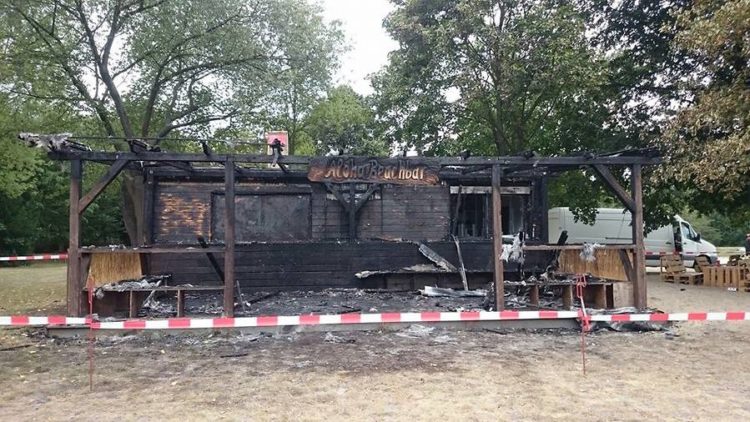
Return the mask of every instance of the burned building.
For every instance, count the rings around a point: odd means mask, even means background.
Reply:
[[[503,307],[503,289],[526,281],[520,277],[545,272],[552,259],[563,262],[567,252],[579,253],[581,245],[548,245],[547,232],[547,179],[558,172],[591,168],[634,215],[634,245],[614,245],[601,248],[603,259],[615,262],[617,269],[596,269],[632,286],[632,301],[639,307],[645,307],[645,274],[643,269],[641,167],[659,161],[637,151],[570,157],[509,156],[505,157],[406,157],[392,158],[347,156],[307,157],[274,155],[173,153],[157,151],[106,152],[62,147],[49,152],[52,158],[71,161],[71,213],[68,285],[68,313],[83,314],[84,291],[90,287],[95,256],[137,256],[142,274],[171,273],[174,283],[224,292],[224,314],[233,315],[235,289],[248,292],[256,290],[315,290],[334,287],[401,289],[414,289],[427,285],[472,287],[494,282],[499,308]],[[143,244],[125,248],[82,248],[80,244],[80,214],[122,170],[141,172],[145,183]],[[83,161],[110,164],[110,169],[85,196],[80,189]],[[630,168],[632,192],[627,192],[610,172],[609,166]],[[503,243],[513,243],[524,252],[524,262],[502,261]],[[587,271],[591,269],[568,259],[569,271]],[[602,301],[611,304],[602,288]]]
[[[425,284],[462,284],[457,272],[446,274],[439,266],[430,274],[431,263],[418,249],[422,243],[455,266],[459,266],[454,236],[458,239],[469,281],[473,285],[490,281],[492,276],[492,195],[488,175],[468,175],[419,164],[419,159],[335,158],[312,160],[309,172],[289,172],[240,169],[235,176],[235,209],[236,277],[244,290],[317,289],[330,287],[417,288]],[[197,237],[204,237],[213,245],[225,244],[225,191],[223,170],[202,169],[189,173],[172,169],[148,169],[152,181],[147,192],[154,206],[145,212],[150,226],[148,243],[156,246],[195,245]],[[506,178],[501,188],[503,209],[503,234],[529,233],[528,243],[541,243],[546,237],[546,215],[533,209],[545,202],[544,175],[532,178]],[[181,282],[200,284],[216,280],[216,275],[206,258],[194,253],[150,256],[150,273],[170,272]],[[423,265],[421,271],[408,269]]]

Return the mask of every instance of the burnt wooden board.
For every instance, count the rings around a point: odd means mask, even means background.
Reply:
[[[408,242],[364,241],[355,243],[332,241],[302,241],[293,243],[276,243],[238,244],[236,248],[236,277],[240,282],[243,292],[304,289],[313,290],[335,287],[361,287],[378,282],[376,277],[370,281],[357,279],[355,273],[366,270],[395,270],[417,264],[430,264],[429,260],[422,255],[417,244]],[[152,273],[172,273],[174,284],[216,285],[219,280],[207,257],[199,254],[157,254],[152,256]],[[468,273],[492,271],[492,241],[462,241],[461,248]],[[433,250],[451,263],[459,262],[454,241],[425,242]],[[544,252],[533,251],[528,253],[525,268],[543,270],[548,261]],[[456,282],[456,287],[463,286],[459,274],[437,274],[430,285],[440,280]],[[516,271],[516,265],[509,264],[506,271]],[[441,282],[440,287],[450,286]]]
[[[439,167],[429,162],[412,160],[405,158],[343,157],[318,157],[310,160],[308,179],[314,182],[324,182],[343,183],[347,182],[400,184],[417,185],[435,185],[439,183]]]
[[[310,239],[310,194],[288,195],[254,195],[236,195],[235,199],[236,211],[236,238],[238,242],[258,241],[305,240]],[[213,200],[211,222],[211,240],[216,241],[223,241],[225,229],[223,216],[225,204],[223,195],[215,194]]]

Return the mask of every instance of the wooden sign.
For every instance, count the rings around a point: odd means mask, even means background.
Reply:
[[[412,160],[405,158],[379,158],[357,157],[318,157],[310,160],[308,179],[314,182],[327,182],[342,183],[346,182],[377,183],[420,185],[435,185],[439,183],[438,166],[421,160]]]

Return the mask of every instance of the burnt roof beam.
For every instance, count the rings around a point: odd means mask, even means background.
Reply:
[[[414,157],[406,158],[411,164],[421,164],[460,167],[498,165],[505,167],[534,168],[540,166],[552,166],[576,168],[580,166],[607,165],[632,165],[636,164],[647,165],[659,164],[662,160],[658,157],[638,156],[624,156],[596,156],[588,157],[578,156],[556,157],[539,157],[532,159],[514,156],[486,157],[470,157],[466,159],[449,157]],[[275,159],[272,155],[256,154],[219,154],[208,157],[204,154],[160,152],[142,152],[138,153],[116,152],[82,151],[65,150],[67,151],[50,151],[49,156],[54,159],[67,160],[79,159],[84,160],[115,161],[121,159],[132,161],[161,162],[225,162],[229,159],[239,163],[272,163]],[[276,159],[279,164],[309,164],[311,157],[301,156],[283,156]]]
[[[128,166],[129,160],[120,159],[114,162],[107,171],[94,185],[88,193],[78,200],[78,212],[80,216],[88,207],[119,174],[124,169]]]
[[[634,212],[636,205],[630,194],[624,189],[610,171],[609,168],[603,165],[593,165],[592,167],[595,171],[601,181],[603,181],[605,185],[622,203],[632,214]]]

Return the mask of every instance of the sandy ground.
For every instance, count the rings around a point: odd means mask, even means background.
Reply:
[[[557,333],[464,331],[410,330],[399,332],[336,333],[335,338],[319,332],[282,336],[130,336],[99,339],[95,348],[94,392],[90,392],[86,340],[56,340],[39,337],[24,330],[0,330],[0,349],[19,345],[28,347],[0,352],[0,419],[5,420],[454,420],[685,420],[750,421],[750,322],[677,324],[668,332],[629,333],[597,332],[587,336],[587,375],[583,377],[578,333]],[[666,311],[715,310],[750,310],[750,294],[729,292],[717,289],[660,283],[653,275],[649,285],[649,303]],[[54,306],[58,298],[44,297],[46,302],[17,311]],[[13,302],[3,293],[0,306]],[[0,290],[6,287],[0,270]]]

